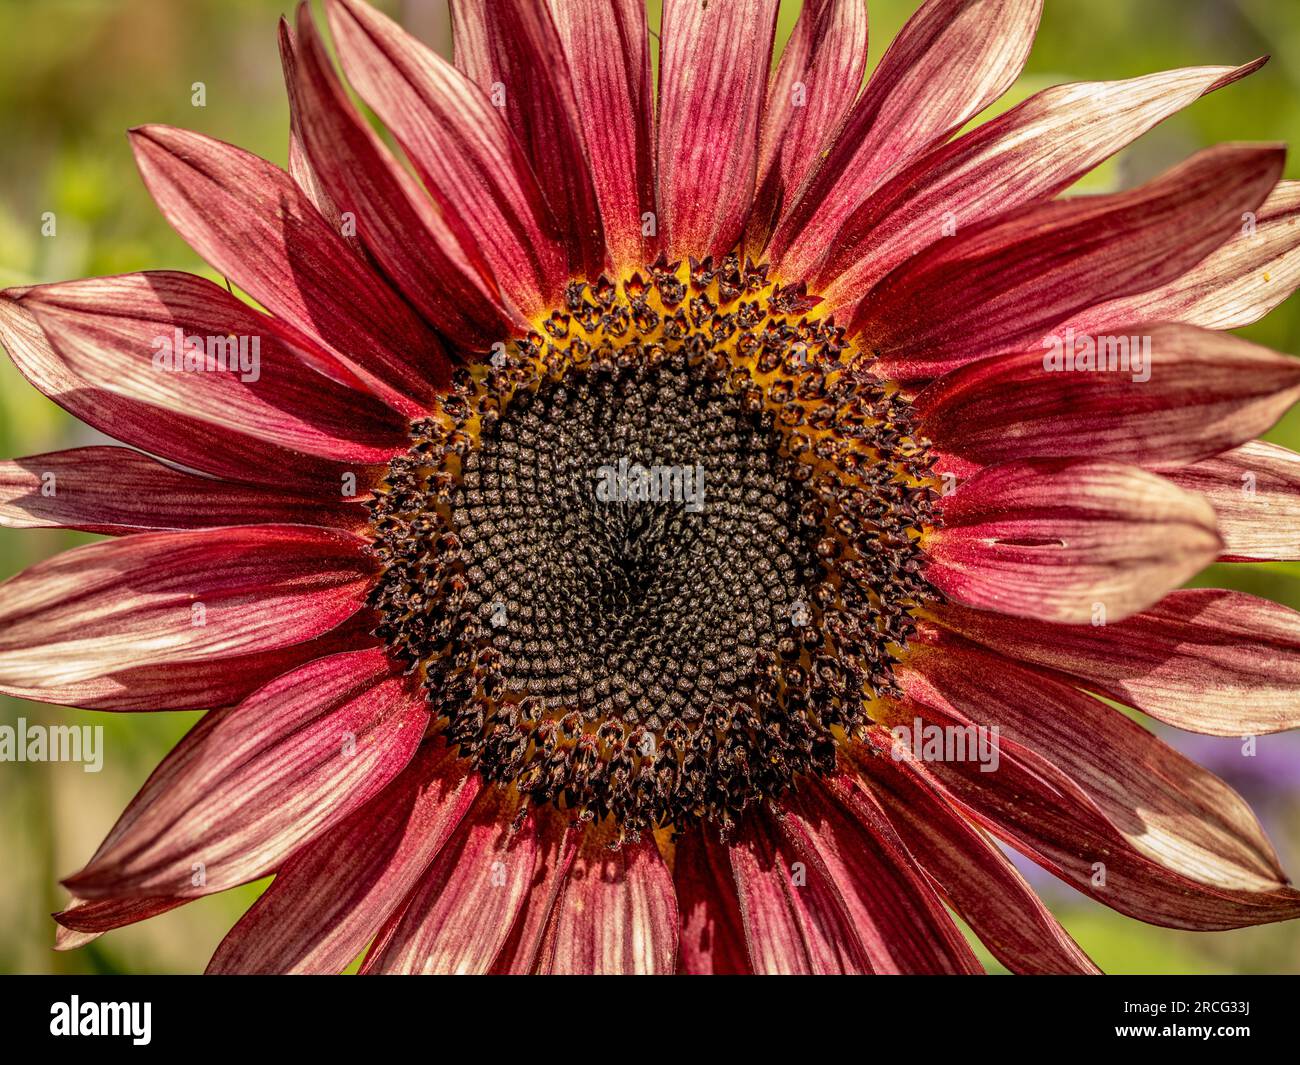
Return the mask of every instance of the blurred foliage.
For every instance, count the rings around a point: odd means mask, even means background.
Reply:
[[[216,277],[165,224],[140,183],[124,135],[131,126],[158,121],[193,128],[285,163],[287,116],[276,45],[275,19],[290,8],[283,0],[0,0],[0,138],[6,163],[0,170],[0,287],[151,268],[178,268]],[[197,971],[263,883],[204,899],[143,924],[113,933],[76,952],[54,953],[51,913],[66,902],[56,880],[83,865],[139,785],[195,718],[194,714],[101,715],[0,699],[0,722],[103,723],[108,756],[102,774],[86,774],[79,765],[0,765],[0,852],[7,858],[0,882],[0,972]],[[1300,142],[1300,8],[1273,0],[1050,0],[1026,74],[990,115],[1055,82],[1128,77],[1164,68],[1204,64],[1233,64],[1271,52],[1265,70],[1184,110],[1080,183],[1076,191],[1102,191],[1143,181],[1199,148],[1225,139]],[[1043,875],[1033,879],[1072,933],[1106,970],[1117,972],[1300,972],[1300,923],[1207,935],[1158,929],[1118,916]],[[1252,767],[1228,739],[1209,762],[1255,801],[1288,869],[1300,870],[1300,748],[1285,735],[1258,741],[1284,769],[1252,795]],[[28,387],[5,358],[0,361],[0,455],[16,456],[93,442],[97,437]],[[1300,608],[1300,566],[1279,564],[1253,567],[1215,566],[1195,583],[1243,589]],[[0,578],[87,538],[64,533],[0,531]],[[448,33],[440,0],[390,0],[379,5],[444,50]],[[1294,299],[1243,334],[1283,351],[1300,352],[1300,305]],[[871,0],[872,64],[917,4],[915,0]],[[1300,449],[1300,415],[1290,414],[1269,438]],[[785,3],[778,40],[789,35],[799,4]],[[40,235],[44,212],[57,216],[57,237]],[[206,107],[191,104],[195,82],[206,87]],[[1196,739],[1161,730],[1185,749]],[[658,0],[651,0],[652,25],[658,25]],[[1300,176],[1293,160],[1286,176]]]

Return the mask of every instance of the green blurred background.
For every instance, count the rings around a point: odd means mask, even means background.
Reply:
[[[0,287],[152,268],[184,268],[216,278],[160,218],[139,180],[123,133],[146,121],[176,124],[233,142],[284,165],[287,119],[276,44],[276,21],[290,0],[0,0]],[[57,880],[82,866],[146,776],[195,719],[195,714],[97,714],[0,699],[0,723],[103,724],[107,751],[103,771],[95,775],[71,764],[0,764],[0,972],[195,972],[264,883],[201,900],[144,924],[117,931],[76,952],[54,953],[51,914],[66,902]],[[1238,63],[1268,52],[1273,59],[1261,72],[1175,116],[1079,184],[1080,191],[1102,191],[1141,182],[1206,144],[1230,140],[1274,140],[1300,144],[1300,6],[1275,0],[1047,0],[1045,17],[1025,73],[997,110],[1055,82],[1127,77],[1175,66]],[[1033,876],[1035,884],[1082,946],[1109,972],[1300,972],[1300,923],[1209,934],[1156,929],[1115,914],[1044,876]],[[1300,873],[1300,734],[1260,738],[1255,758],[1243,757],[1239,741],[1207,739],[1161,730],[1170,741],[1215,769],[1246,794],[1260,814],[1289,871]],[[0,456],[12,457],[94,442],[97,438],[26,384],[5,358],[0,360]],[[1250,567],[1214,566],[1196,584],[1238,588],[1300,608],[1300,565],[1276,564]],[[54,531],[0,531],[0,578],[88,538]],[[378,4],[439,50],[449,53],[445,0],[387,0]],[[1243,334],[1282,351],[1300,353],[1300,301],[1293,299]],[[917,4],[917,0],[871,0],[872,63]],[[1293,412],[1269,437],[1300,450],[1300,414]],[[779,37],[787,36],[800,4],[786,0]],[[57,237],[40,234],[45,211],[57,216]],[[205,83],[206,107],[191,104],[194,82]],[[1293,157],[1286,177],[1300,178],[1300,165]]]

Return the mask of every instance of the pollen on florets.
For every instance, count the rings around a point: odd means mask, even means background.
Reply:
[[[459,369],[450,393],[412,427],[412,448],[393,461],[372,505],[373,546],[384,571],[371,601],[390,652],[420,674],[445,736],[490,780],[516,788],[525,802],[558,804],[583,819],[613,817],[624,835],[706,819],[728,831],[749,804],[783,793],[801,774],[833,771],[838,741],[862,734],[874,700],[896,695],[892,665],[914,630],[916,609],[935,594],[921,576],[920,532],[934,523],[932,457],[913,433],[909,403],[895,390],[862,371],[840,328],[813,313],[818,301],[802,287],[772,284],[765,268],[731,256],[721,262],[656,263],[622,280],[570,284],[563,302],[531,334],[501,346],[490,360]]]

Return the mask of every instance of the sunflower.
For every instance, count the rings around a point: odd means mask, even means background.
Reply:
[[[1219,929],[1295,918],[1300,902],[1246,802],[1117,707],[1210,735],[1259,734],[1300,723],[1300,615],[1244,593],[1177,589],[1213,560],[1295,559],[1300,457],[1257,439],[1300,395],[1300,363],[1226,333],[1264,315],[1300,282],[1300,186],[1281,181],[1282,147],[1223,144],[1127,192],[1057,198],[1076,179],[1174,112],[1262,66],[1196,68],[1046,90],[958,137],[1020,74],[1040,16],[1041,0],[927,0],[864,82],[867,28],[862,0],[809,0],[774,65],[777,0],[664,0],[661,34],[651,35],[641,0],[456,0],[452,66],[361,0],[324,4],[343,76],[393,136],[401,160],[354,105],[305,4],[279,35],[291,110],[288,170],[200,134],[150,125],[130,134],[144,182],[177,232],[250,300],[190,274],[157,271],[10,290],[0,303],[4,344],[26,377],[61,407],[127,446],[84,447],[3,464],[0,516],[10,526],[72,528],[112,536],[33,566],[0,589],[0,692],[99,711],[208,710],[155,771],[85,867],[65,881],[73,900],[57,917],[61,948],[259,877],[275,878],[215,951],[211,972],[341,971],[365,952],[364,972],[969,972],[981,969],[952,912],[1013,972],[1096,971],[994,842],[998,839],[1120,913],[1169,927]]]

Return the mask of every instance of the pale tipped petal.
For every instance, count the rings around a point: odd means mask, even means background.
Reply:
[[[198,471],[233,480],[280,487],[291,483],[299,491],[309,490],[313,484],[325,489],[324,477],[331,482],[331,492],[340,490],[339,470],[273,446],[263,446],[251,462],[251,438],[229,431],[226,426],[196,420],[189,411],[176,411],[99,387],[72,367],[68,360],[53,346],[31,310],[20,301],[35,288],[0,292],[0,338],[21,374],[35,387],[79,420],[117,440]],[[92,361],[96,358],[87,347],[85,352]]]
[[[1300,454],[1264,441],[1251,441],[1239,447],[1165,473],[1168,478],[1186,490],[1204,495],[1214,508],[1220,534],[1224,540],[1223,560],[1237,561],[1300,560]]]
[[[212,656],[180,661],[168,659],[111,671],[82,680],[33,687],[0,683],[0,694],[22,699],[102,711],[131,712],[214,709],[234,705],[275,678],[307,662],[330,655],[376,645],[376,639],[368,633],[363,615],[357,615],[321,636],[296,643],[241,654]]]
[[[915,646],[900,680],[911,701],[897,708],[893,722],[914,731],[917,722],[952,727],[998,727],[996,767],[975,758],[917,759],[906,744],[884,746],[936,781],[978,821],[1086,893],[1117,910],[1148,922],[1188,928],[1228,928],[1300,916],[1300,894],[1288,886],[1269,842],[1245,802],[1217,777],[1191,762],[1130,719],[1071,686],[950,637],[940,645]]]
[[[1285,606],[1240,592],[1212,589],[1175,590],[1148,609],[1116,622],[1099,616],[1092,625],[1055,625],[1004,616],[948,604],[936,610],[935,619],[941,625],[1007,656],[1050,669],[1088,688],[1179,727],[1213,735],[1238,736],[1272,733],[1300,726],[1300,614]]]
[[[1100,606],[1112,621],[1146,608],[1212,561],[1220,549],[1212,508],[1203,499],[1139,468],[1101,461],[1029,460],[986,468],[940,501],[944,526],[928,538],[928,579],[952,601],[1015,616],[1079,624],[1089,624]]]
[[[273,321],[207,280],[185,273],[149,272],[37,286],[25,291],[19,302],[33,314],[70,370],[90,386],[193,419],[195,431],[233,440],[226,446],[241,447],[250,466],[263,461],[271,445],[280,466],[309,465],[300,456],[318,456],[336,463],[383,464],[406,447],[405,421],[383,403],[327,378],[305,363]]]
[[[1259,69],[1263,59],[1240,67],[1202,67],[1168,71],[1123,81],[1067,84],[1046,89],[1009,111],[915,161],[876,191],[821,245],[826,256],[812,277],[821,292],[834,285],[851,307],[895,267],[924,250],[996,214],[1051,197],[1166,118],[1203,96]]]
[[[64,881],[81,898],[166,895],[197,896],[241,884],[272,872],[300,846],[329,829],[381,791],[410,760],[428,725],[428,705],[407,680],[395,674],[384,649],[372,649],[321,659],[273,681],[237,707],[208,714],[167,757],[131,803],[85,869]]]
[[[1300,397],[1300,359],[1277,353],[1230,335],[1187,326],[1136,324],[1122,327],[1121,334],[1092,337],[1054,331],[1035,351],[981,360],[944,376],[927,387],[916,400],[922,430],[940,452],[982,465],[1031,457],[1087,457],[1119,461],[1151,468],[1176,467],[1230,449],[1268,430]]]
[[[1092,307],[1064,325],[1079,333],[1101,333],[1126,322],[1155,320],[1186,323],[1210,329],[1236,329],[1258,321],[1291,295],[1300,283],[1300,182],[1282,180],[1257,211],[1243,214],[1238,233],[1197,265],[1174,280],[1150,290]]]
[[[1282,148],[1270,145],[1221,145],[1199,153],[1143,186],[1116,194],[1070,198],[1009,212],[966,230],[928,250],[884,279],[861,304],[849,328],[875,357],[873,370],[896,379],[928,378],[987,356],[1042,348],[1043,336],[1084,308],[1175,279],[1238,232],[1241,214],[1256,209],[1277,183],[1286,155]]]
[[[1003,94],[1019,75],[1028,56],[1041,14],[1043,0],[927,0],[894,39],[824,158],[820,160],[781,223],[773,240],[772,261],[786,275],[803,276],[821,258],[846,220],[882,181],[917,155],[941,142]]]
[[[76,548],[33,566],[0,585],[0,683],[13,687],[57,688],[147,665],[243,655],[290,645],[320,636],[362,609],[372,580],[373,563],[365,556],[366,542],[348,533],[298,526],[257,525],[191,532],[146,533]]]

